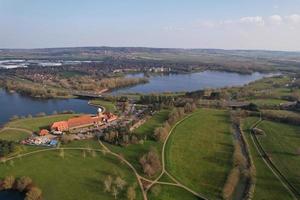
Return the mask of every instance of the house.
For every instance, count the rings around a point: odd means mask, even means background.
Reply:
[[[43,130],[39,130],[41,131],[37,134],[40,136],[44,136],[49,134],[49,131],[45,129],[41,129]]]

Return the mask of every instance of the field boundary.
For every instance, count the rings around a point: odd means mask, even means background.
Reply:
[[[289,192],[293,197],[294,199],[298,199],[300,198],[300,194],[297,190],[288,180],[281,172],[275,164],[269,159],[268,155],[260,143],[256,135],[253,131],[253,128],[256,128],[263,120],[260,114],[260,119],[251,127],[250,132],[251,138],[256,149],[259,154],[267,166],[278,179],[281,183]]]

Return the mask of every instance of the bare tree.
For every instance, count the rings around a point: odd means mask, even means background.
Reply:
[[[104,181],[104,191],[106,192],[110,192],[111,190],[112,185],[112,181],[113,181],[111,176],[110,175],[106,177]]]

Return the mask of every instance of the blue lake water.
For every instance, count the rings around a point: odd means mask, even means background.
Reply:
[[[186,74],[155,75],[149,77],[149,83],[138,85],[131,87],[114,90],[111,94],[115,95],[125,93],[147,93],[168,92],[191,91],[207,88],[216,88],[241,85],[260,79],[267,75],[259,73],[254,73],[250,75],[243,75],[235,73],[208,71]],[[52,100],[44,100],[23,96],[16,93],[9,93],[0,89],[0,125],[2,125],[8,121],[13,115],[26,116],[29,114],[34,115],[38,113],[43,112],[50,114],[56,111],[72,110],[79,113],[96,113],[96,108],[88,105],[86,100],[76,99],[72,99],[64,100],[60,99]],[[134,74],[127,75],[127,77],[144,77],[142,73]]]
[[[209,71],[205,71],[201,72],[186,74],[182,74],[156,75],[148,77],[149,83],[138,85],[131,87],[117,89],[111,92],[111,93],[115,95],[125,93],[147,93],[170,92],[193,91],[202,89],[211,88],[218,88],[230,86],[238,86],[243,85],[248,83],[262,78],[265,76],[270,76],[262,73],[245,74],[231,73],[227,72]],[[132,74],[126,76],[128,77],[144,77],[144,73],[140,73],[136,74]]]
[[[10,190],[6,190],[4,191],[0,191],[0,200],[24,200],[24,194],[17,191]]]
[[[34,115],[41,112],[44,112],[52,115],[53,111],[57,111],[72,110],[79,113],[96,113],[97,109],[95,107],[88,105],[87,100],[75,99],[53,99],[49,100],[39,99],[23,96],[17,93],[10,93],[0,89],[0,126],[7,122],[11,117],[15,115],[22,116],[26,116],[29,114]]]

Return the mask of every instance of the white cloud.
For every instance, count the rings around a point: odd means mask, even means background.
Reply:
[[[296,24],[300,24],[300,15],[296,14],[291,14],[293,15],[286,16],[285,18],[289,23]]]
[[[269,17],[269,21],[271,25],[279,25],[283,22],[283,18],[279,15],[273,15]]]
[[[239,22],[242,23],[249,24],[253,24],[261,26],[264,26],[265,25],[265,21],[264,20],[261,16],[256,16],[252,17],[250,16],[246,16],[248,17],[243,17],[239,19]]]

